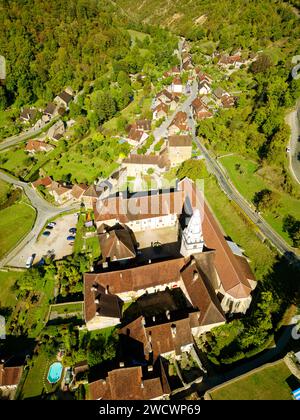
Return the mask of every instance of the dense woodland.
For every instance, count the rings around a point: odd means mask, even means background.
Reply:
[[[50,100],[66,86],[70,85],[74,90],[79,90],[84,86],[84,82],[96,80],[108,74],[117,80],[119,72],[123,71],[127,74],[141,71],[145,65],[151,70],[151,65],[163,68],[172,61],[172,55],[176,39],[160,28],[149,28],[150,37],[145,40],[146,53],[141,55],[138,46],[131,48],[131,39],[127,30],[129,23],[109,1],[85,0],[71,0],[67,2],[62,0],[47,2],[40,0],[29,1],[5,0],[0,4],[0,54],[6,58],[7,66],[7,76],[5,87],[0,87],[0,110],[16,101],[18,105],[33,103],[39,99],[45,102]],[[123,84],[127,83],[119,76]]]

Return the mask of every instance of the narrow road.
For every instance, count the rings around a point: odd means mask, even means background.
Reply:
[[[16,247],[0,260],[0,267],[11,264],[18,267],[25,267],[27,257],[31,255],[30,249],[32,245],[36,240],[41,230],[48,220],[58,215],[78,208],[78,205],[73,205],[66,207],[56,207],[50,204],[45,200],[28,184],[18,180],[0,171],[0,179],[8,183],[22,188],[24,192],[30,201],[32,206],[36,209],[37,214],[34,226],[30,232],[20,241]]]
[[[223,190],[230,200],[236,201],[235,202],[253,222],[267,239],[276,247],[278,251],[288,259],[291,263],[295,262],[299,265],[299,257],[294,252],[293,248],[288,245],[266,222],[249,204],[241,194],[237,190],[232,183],[219,162],[210,155],[208,151],[198,138],[195,137],[195,141],[198,147],[204,156],[211,171],[216,177],[222,190]]]
[[[300,141],[298,141],[300,134],[300,129],[299,125],[300,117],[300,104],[297,102],[296,107],[293,111],[286,115],[286,123],[290,126],[291,132],[290,140],[289,145],[290,150],[289,155],[290,169],[293,176],[298,183],[300,183]]]
[[[17,144],[33,136],[35,136],[39,134],[48,127],[49,127],[55,122],[57,118],[51,120],[49,123],[45,124],[41,127],[37,128],[32,128],[26,131],[21,133],[18,135],[9,137],[0,142],[0,151],[4,150]]]

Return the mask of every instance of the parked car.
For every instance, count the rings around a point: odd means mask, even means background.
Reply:
[[[71,233],[75,234],[77,230],[77,229],[73,227],[74,228],[70,228],[69,231]]]
[[[49,225],[46,226],[46,229],[51,229],[49,230],[53,229],[53,226],[49,224]]]
[[[48,230],[47,230],[43,232],[42,235],[47,237],[50,236],[51,232]]]
[[[26,262],[26,268],[31,268],[32,264],[34,260],[35,254],[33,254],[29,257],[28,258]]]
[[[56,226],[56,222],[51,222],[47,225],[50,226],[55,227]]]
[[[67,240],[70,241],[74,241],[75,240],[75,236],[70,235],[70,236],[67,237]]]

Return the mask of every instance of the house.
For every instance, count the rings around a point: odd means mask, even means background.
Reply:
[[[130,145],[135,146],[142,144],[149,136],[146,132],[139,130],[133,127],[132,127],[129,132],[127,136],[127,140]]]
[[[20,116],[20,120],[24,123],[33,121],[37,116],[38,112],[35,108],[24,108],[21,113]]]
[[[153,113],[153,120],[159,120],[162,118],[163,118],[167,117],[168,113],[168,106],[164,103],[161,102],[154,108]]]
[[[125,225],[117,224],[111,227],[107,225],[103,224],[98,229],[98,236],[101,252],[103,262],[126,260],[136,257],[135,244],[134,239],[129,228]]]
[[[177,107],[179,103],[179,101],[180,101],[178,96],[174,95],[172,95],[172,97],[170,101],[168,103],[169,108],[170,106],[170,111],[174,111]]]
[[[173,68],[168,71],[166,71],[163,75],[165,78],[173,76],[177,76],[181,73],[179,68],[178,66],[174,66]]]
[[[72,193],[72,188],[68,186],[68,187],[63,185],[59,182],[53,181],[51,186],[47,188],[50,195],[52,195],[57,203],[59,204],[63,204],[64,203],[72,198],[71,191]]]
[[[219,65],[222,67],[228,67],[232,66],[235,68],[240,68],[241,66],[244,62],[244,60],[242,59],[240,54],[236,54],[231,56],[228,55],[224,55],[219,59],[218,64]]]
[[[193,116],[195,119],[199,120],[211,117],[213,115],[211,111],[209,111],[207,107],[203,102],[201,98],[198,97],[194,99],[191,105]]]
[[[52,181],[51,177],[47,176],[48,177],[41,178],[37,180],[31,184],[34,189],[39,188],[37,187],[42,186],[46,188],[47,188],[51,187],[53,180]]]
[[[168,137],[167,145],[168,155],[170,161],[171,167],[177,166],[186,160],[190,159],[192,154],[192,140],[191,136],[187,135],[174,135]]]
[[[174,93],[180,94],[183,93],[184,86],[183,85],[180,77],[179,76],[175,76],[173,80],[171,86],[171,92]]]
[[[236,102],[236,98],[230,95],[231,96],[229,96],[226,95],[221,98],[221,102],[224,108],[230,108],[235,106]]]
[[[58,120],[53,126],[52,125],[48,131],[47,136],[48,137],[53,140],[56,141],[57,141],[63,136],[65,132],[65,128],[64,124],[62,120]]]
[[[53,102],[49,102],[51,103],[48,103],[44,111],[43,110],[42,121],[44,121],[46,123],[50,121],[53,118],[58,115],[58,111],[59,107],[55,104]]]
[[[170,391],[165,391],[164,382],[160,377],[150,377],[148,378],[144,376],[141,366],[135,366],[133,367],[125,367],[109,371],[105,379],[100,379],[89,384],[89,392],[91,400],[156,400],[165,399],[168,395]]]
[[[152,169],[160,172],[168,168],[168,160],[164,156],[160,155],[148,155],[130,154],[127,158],[123,159],[121,167],[126,169],[127,173],[127,177],[134,177],[138,176],[142,173],[143,174],[147,174],[148,170]]]
[[[214,97],[218,100],[222,100],[220,99],[224,96],[229,96],[229,95],[223,88],[219,87],[217,88],[213,91],[213,93]]]
[[[205,202],[202,192],[197,187],[195,183],[186,178],[177,184],[176,190],[171,191],[155,191],[125,196],[121,194],[108,197],[94,205],[95,222],[98,227],[104,223],[113,227],[116,223],[125,224],[135,235],[162,228],[178,228],[178,243],[181,252],[175,257],[159,259],[159,253],[155,260],[142,260],[140,255],[138,265],[133,257],[131,264],[107,266],[96,273],[86,273],[84,277],[85,299],[92,300],[89,296],[91,287],[96,284],[107,293],[118,296],[121,300],[126,301],[137,298],[147,293],[151,293],[168,288],[181,287],[190,296],[191,304],[195,307],[193,292],[188,292],[189,287],[184,280],[184,274],[188,268],[193,275],[195,281],[201,277],[208,288],[212,287],[218,299],[224,313],[245,313],[249,307],[252,298],[251,294],[256,285],[255,278],[245,257],[234,253],[225,238],[216,220]],[[92,308],[86,322],[95,317],[95,309]],[[94,328],[101,328],[101,324],[95,319]],[[197,329],[198,333],[203,329]],[[201,328],[206,326],[202,323]]]
[[[54,98],[54,102],[60,107],[64,107],[67,111],[72,98],[73,100],[73,95],[68,92],[70,91],[64,90],[58,95]]]
[[[156,103],[159,104],[161,102],[167,104],[171,102],[173,98],[173,96],[168,90],[164,89],[156,95],[155,100],[156,98]]]
[[[93,184],[92,184],[85,190],[81,197],[84,204],[87,209],[92,209],[94,204],[105,190],[105,187],[99,187]]]
[[[5,363],[0,363],[0,391],[10,391],[16,389],[21,379],[21,378],[23,371],[23,366],[12,367],[8,367],[3,364]]]
[[[187,120],[187,116],[186,112],[182,111],[179,111],[174,118],[168,128],[168,132],[169,136],[177,134],[184,132],[185,133],[189,131],[189,128]]]
[[[89,187],[85,184],[76,184],[72,186],[71,193],[72,198],[76,201],[82,200],[83,202],[83,197],[82,197],[85,192],[86,192]]]
[[[200,95],[206,95],[210,93],[211,92],[211,88],[209,83],[205,80],[201,80],[198,85],[198,91]]]
[[[123,302],[117,295],[108,293],[107,288],[102,286],[97,282],[86,282],[84,289],[84,313],[87,329],[91,331],[99,328],[99,324],[103,328],[111,327],[119,324],[121,319]]]
[[[197,75],[199,83],[203,81],[206,81],[210,86],[213,80],[207,73],[199,72]]]
[[[34,140],[29,140],[26,144],[25,151],[30,152],[28,153],[34,154],[37,152],[48,152],[52,150],[54,150],[54,146],[53,146],[42,141]]]
[[[151,121],[146,119],[142,119],[140,120],[136,120],[132,127],[135,128],[140,131],[146,132],[151,130]]]

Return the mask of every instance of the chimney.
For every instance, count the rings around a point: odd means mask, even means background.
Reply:
[[[198,272],[196,271],[194,271],[193,276],[193,282],[197,280],[198,278]]]
[[[151,264],[152,260],[150,259],[149,258],[148,263]]]
[[[106,239],[108,239],[110,235],[109,234],[107,231],[106,235]]]
[[[143,326],[147,325],[146,324],[146,322],[144,316],[142,316],[142,320],[141,321]]]
[[[147,369],[148,372],[152,372],[153,370],[153,365],[149,365],[148,364]]]
[[[95,299],[94,303],[95,301],[95,304],[99,304],[99,299]]]
[[[91,291],[93,292],[97,292],[97,287],[95,285],[91,287]]]
[[[105,260],[102,264],[103,269],[104,268],[108,268],[108,262],[106,261]]]
[[[141,383],[141,388],[144,388],[144,384],[143,379]]]
[[[171,319],[170,312],[168,309],[166,312],[166,316],[169,321]]]
[[[154,316],[156,315],[152,316],[152,320],[155,324],[156,320],[156,317]]]
[[[122,361],[119,362],[119,367],[122,368],[124,367],[124,362]]]

